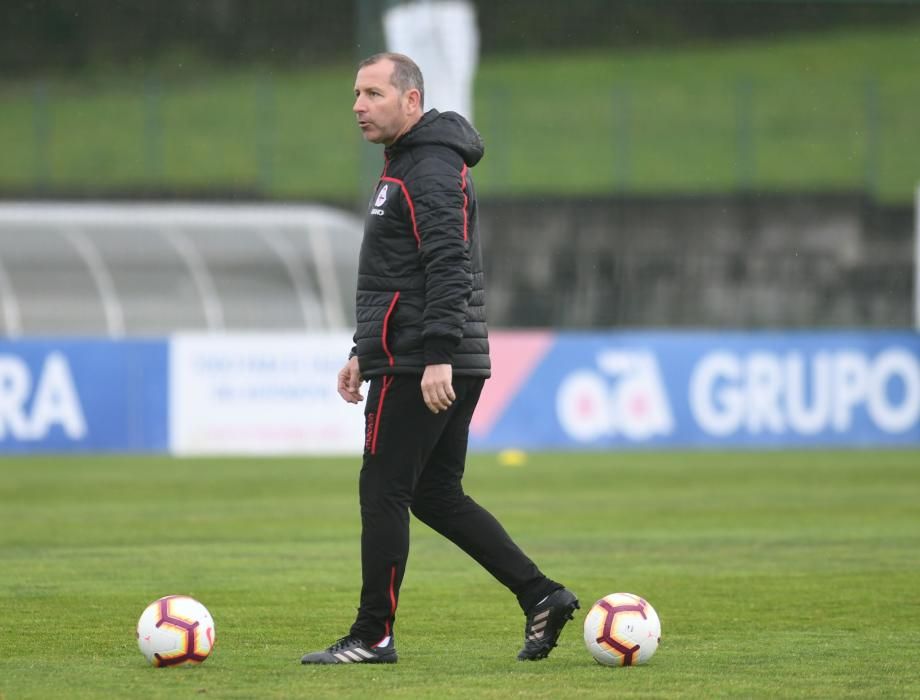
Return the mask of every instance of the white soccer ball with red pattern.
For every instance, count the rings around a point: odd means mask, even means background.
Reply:
[[[213,648],[216,639],[214,622],[206,607],[191,597],[179,595],[162,597],[146,607],[137,624],[137,637],[140,650],[150,663],[157,667],[173,666],[184,664],[199,664],[205,661]]]
[[[661,628],[659,617],[653,607],[642,598],[630,593],[613,593],[597,601],[588,612],[584,624],[584,640],[589,651],[598,663],[608,666],[627,666],[645,664],[656,651],[660,642]]]

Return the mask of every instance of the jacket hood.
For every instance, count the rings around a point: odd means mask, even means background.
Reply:
[[[424,114],[421,120],[393,144],[385,149],[388,156],[402,149],[425,145],[439,145],[448,147],[457,152],[469,167],[475,166],[484,155],[484,145],[481,137],[472,125],[460,114],[450,111],[441,113],[433,108]]]

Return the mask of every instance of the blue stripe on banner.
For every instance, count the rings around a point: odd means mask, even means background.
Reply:
[[[494,403],[471,437],[472,448],[584,449],[686,447],[920,446],[920,336],[907,332],[823,332],[703,333],[651,332],[542,335],[537,364],[521,382],[505,383],[511,397]],[[0,342],[0,453],[51,452],[165,452],[169,450],[169,341],[51,340]],[[302,410],[315,408],[317,398],[304,394]],[[362,435],[355,433],[356,451]]]
[[[471,446],[481,449],[521,448],[700,447],[756,447],[920,445],[920,336],[912,333],[803,332],[721,333],[653,332],[649,333],[559,334],[542,362],[485,433],[475,436]]]
[[[167,397],[168,344],[165,340],[138,341],[52,340],[0,342],[0,453],[57,452],[166,451],[168,447]]]

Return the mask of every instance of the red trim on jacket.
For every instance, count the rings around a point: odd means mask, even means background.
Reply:
[[[403,180],[387,176],[383,176],[379,179],[382,181],[398,184],[401,188],[409,207],[412,226],[414,236],[417,242],[417,246],[420,247],[420,237],[417,226],[414,205]]]
[[[468,167],[465,163],[461,171],[461,190],[463,194],[463,239],[465,243],[468,239],[468,207],[469,201],[467,193],[467,181]]]
[[[394,358],[389,349],[387,342],[388,324],[393,311],[400,295],[400,291],[396,291],[391,301],[384,318],[383,322],[381,340],[383,349],[388,359],[389,366],[392,367],[394,364]]]

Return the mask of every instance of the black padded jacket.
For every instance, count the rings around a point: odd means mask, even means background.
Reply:
[[[456,113],[430,110],[405,134],[385,150],[385,166],[369,205],[360,253],[357,290],[355,348],[363,378],[402,373],[421,373],[428,364],[452,364],[454,375],[489,377],[490,367],[476,194],[469,170],[483,157],[484,149],[480,136],[465,118]]]

